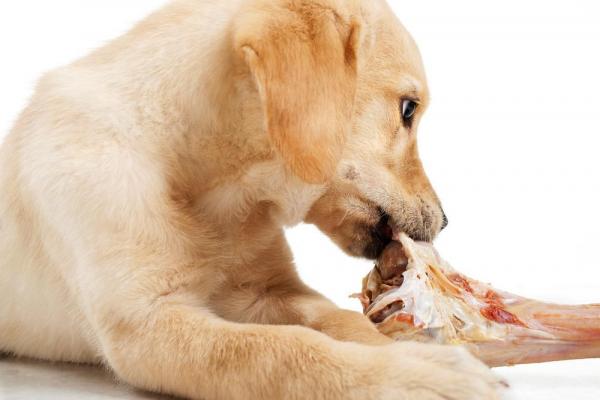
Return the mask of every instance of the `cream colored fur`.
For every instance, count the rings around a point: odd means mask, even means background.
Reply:
[[[43,76],[33,98],[0,149],[0,351],[49,360],[105,364],[123,381],[144,389],[199,399],[495,399],[498,380],[463,349],[404,343],[388,343],[361,314],[342,310],[298,280],[282,228],[305,220],[316,223],[349,253],[361,256],[369,244],[368,234],[385,210],[394,226],[418,237],[432,239],[442,226],[442,210],[419,162],[416,147],[416,124],[428,100],[425,79],[416,45],[382,1],[338,0],[176,0],[138,25],[132,31],[81,60]],[[398,107],[405,96],[418,97],[421,104],[413,128],[403,126]]]

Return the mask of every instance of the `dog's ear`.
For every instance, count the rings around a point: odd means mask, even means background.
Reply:
[[[324,183],[333,176],[342,153],[345,137],[351,126],[357,75],[357,55],[360,32],[359,25],[354,19],[342,17],[331,9],[306,2],[286,2],[287,6],[274,6],[272,0],[269,5],[248,11],[237,21],[235,43],[255,80],[265,113],[266,128],[273,144],[293,172],[308,183]]]

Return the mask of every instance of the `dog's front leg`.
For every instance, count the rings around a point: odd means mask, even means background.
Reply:
[[[287,285],[283,290],[287,294],[283,298],[279,295],[281,291],[274,287],[268,292],[260,294],[260,300],[255,303],[253,313],[260,316],[260,323],[281,324],[294,324],[303,325],[315,330],[322,332],[331,337],[338,340],[355,342],[373,345],[382,345],[391,343],[394,341],[378,332],[373,323],[361,313],[339,308],[331,301],[321,294],[306,287],[302,282],[298,281],[293,285]]]
[[[103,350],[109,365],[120,378],[133,385],[144,389],[183,396],[187,398],[208,400],[247,399],[346,399],[344,393],[351,394],[351,386],[358,384],[362,386],[368,381],[368,374],[359,371],[353,364],[360,361],[358,348],[344,347],[323,335],[305,328],[294,326],[266,326],[231,323],[212,317],[202,309],[164,299],[147,316],[146,321],[132,319],[127,321],[110,318],[103,320],[104,330],[102,336]]]
[[[237,399],[328,399],[361,398],[352,394],[355,386],[368,387],[370,378],[365,368],[360,366],[365,350],[360,346],[336,341],[318,332],[300,326],[274,326],[233,323],[214,316],[203,304],[201,297],[190,282],[188,272],[196,267],[178,267],[171,265],[143,267],[132,273],[103,265],[97,267],[102,273],[87,275],[93,283],[86,288],[88,314],[100,344],[100,349],[107,364],[123,380],[142,389],[173,394],[194,399],[218,400]]]
[[[365,316],[358,312],[342,309],[338,307],[329,300],[318,294],[310,296],[299,296],[294,299],[292,303],[293,307],[301,314],[305,325],[322,332],[336,339],[344,341],[350,341],[374,345],[382,345],[391,343],[393,340],[377,331],[373,323]]]
[[[258,258],[251,264],[243,264],[237,269],[230,270],[229,281],[222,285],[217,295],[212,297],[212,304],[219,314],[229,320],[252,323],[302,325],[326,334],[334,339],[376,345],[392,343],[392,340],[378,332],[374,325],[363,314],[339,308],[331,301],[302,282],[295,269],[292,255],[282,230]]]

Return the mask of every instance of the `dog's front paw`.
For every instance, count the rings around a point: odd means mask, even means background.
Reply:
[[[380,400],[493,400],[500,399],[501,389],[507,385],[485,365],[470,354],[466,349],[459,347],[441,346],[407,342],[380,347],[378,357],[374,361],[373,374],[372,378],[376,383],[369,397]]]

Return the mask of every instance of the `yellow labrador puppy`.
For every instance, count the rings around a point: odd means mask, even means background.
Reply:
[[[316,224],[351,255],[375,257],[389,240],[389,225],[421,240],[432,240],[445,223],[445,216],[418,159],[415,130],[429,99],[418,48],[382,0],[175,0],[120,38],[75,63],[47,74],[0,150],[0,351],[42,359],[105,364],[122,380],[140,388],[198,399],[497,399],[497,378],[463,349],[404,343],[388,343],[361,314],[342,310],[299,280],[282,228],[305,220]]]

